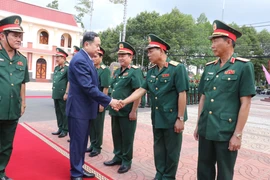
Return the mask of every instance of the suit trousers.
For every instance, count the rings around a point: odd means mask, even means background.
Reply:
[[[198,161],[197,176],[198,180],[215,180],[216,178],[216,169],[215,164],[217,164],[217,180],[232,180],[233,178],[234,171],[234,167],[236,160],[238,151],[229,151],[228,146],[229,148],[229,141],[214,141],[205,139],[205,137],[199,136],[199,146]]]
[[[155,178],[159,180],[175,180],[176,178],[176,172],[177,172],[180,155],[181,148],[182,144],[182,133],[175,133],[173,128],[169,129],[162,129],[154,128],[153,126],[154,144],[154,158],[156,170],[156,173]]]
[[[5,177],[5,169],[10,159],[12,152],[13,148],[13,144],[15,133],[17,126],[18,122],[18,118],[17,120],[0,120],[0,177],[1,179],[4,175]]]
[[[134,121],[129,120],[129,117],[112,116],[112,133],[114,149],[114,153],[115,155],[113,159],[116,161],[121,162],[122,160],[122,165],[126,165],[129,166],[132,164],[133,152],[133,148],[135,129],[136,131],[137,120],[132,120]]]
[[[103,112],[99,112],[96,119],[92,120],[90,124],[91,128],[89,133],[90,135],[90,142],[91,146],[90,147],[95,151],[100,153],[101,149],[102,149],[101,146],[103,142],[103,136],[104,122],[106,109],[105,111],[105,108]]]
[[[66,110],[66,101],[65,101],[62,99],[54,99],[54,103],[56,116],[57,120],[58,129],[62,131],[67,132],[68,130],[68,121],[66,115],[65,108]]]
[[[88,137],[90,124],[91,119],[83,119],[75,118],[68,116],[68,121],[70,140],[70,162],[71,168],[70,172],[72,177],[82,177],[83,175],[83,169],[82,167],[84,163],[85,157],[85,152],[87,148]]]

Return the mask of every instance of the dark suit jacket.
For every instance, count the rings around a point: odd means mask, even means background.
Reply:
[[[68,97],[66,106],[66,110],[67,116],[83,119],[95,119],[97,115],[98,111],[98,105],[100,104],[105,107],[109,105],[111,98],[100,91],[98,87],[99,83],[98,78],[98,74],[94,66],[93,62],[82,48],[72,59],[70,63],[69,68],[68,78],[70,85]]]

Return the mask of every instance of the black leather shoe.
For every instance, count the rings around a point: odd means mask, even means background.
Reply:
[[[104,165],[108,166],[121,165],[121,162],[118,162],[114,160],[109,160],[111,161],[106,161],[105,160]]]
[[[85,152],[92,152],[94,150],[92,149],[94,148],[90,147],[88,148],[87,148]]]
[[[12,179],[6,176],[5,176],[1,178],[0,179],[1,180],[12,180]]]
[[[65,137],[66,135],[67,137],[67,132],[62,131],[59,135],[58,137],[61,138]]]
[[[69,179],[74,180],[83,180],[83,178],[81,177],[72,177]]]
[[[128,171],[131,167],[132,166],[123,165],[122,164],[118,170],[118,173],[123,173],[128,172]]]
[[[101,153],[99,152],[98,152],[94,150],[91,152],[90,151],[89,157],[93,157],[98,155],[99,154]]]
[[[94,178],[95,176],[95,174],[87,172],[88,171],[83,170],[83,177],[86,178]]]
[[[62,133],[60,132],[62,132],[59,128],[57,132],[52,132],[52,135],[58,135]]]

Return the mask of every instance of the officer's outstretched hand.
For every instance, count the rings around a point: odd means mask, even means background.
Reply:
[[[115,99],[112,99],[109,105],[111,106],[113,110],[118,111],[120,110],[118,109],[122,109],[121,108],[119,100]]]
[[[198,133],[198,126],[196,126],[196,127],[193,134],[195,140],[198,141],[198,136],[199,138]]]
[[[230,140],[228,149],[231,151],[236,151],[240,149],[241,147],[241,138],[239,138],[234,135],[233,135]]]
[[[176,120],[174,127],[174,132],[179,133],[183,132],[184,130],[184,124],[185,122],[181,120]]]
[[[21,116],[24,114],[26,106],[22,105],[21,106]]]

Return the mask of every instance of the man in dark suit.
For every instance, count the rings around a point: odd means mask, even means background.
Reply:
[[[92,57],[97,54],[100,49],[101,41],[97,34],[93,32],[86,32],[83,37],[83,47],[73,58],[70,63],[69,69],[69,73],[68,77],[70,84],[70,88],[68,94],[68,98],[66,106],[66,111],[68,118],[68,123],[70,138],[70,148],[71,180],[82,180],[82,178],[91,178],[95,176],[93,173],[89,173],[85,171],[82,167],[84,163],[85,153],[86,148],[87,150],[87,144],[89,131],[89,127],[90,121],[96,118],[97,116],[99,104],[106,108],[109,104],[113,107],[117,107],[118,101],[111,98],[100,91],[98,87],[98,74],[91,58]]]

